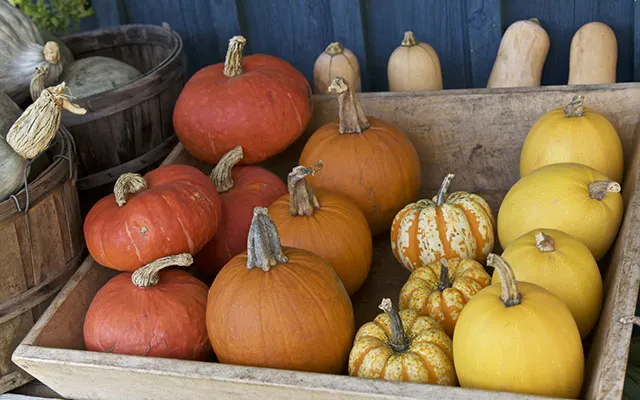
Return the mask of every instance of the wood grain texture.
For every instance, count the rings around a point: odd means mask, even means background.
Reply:
[[[143,172],[157,165],[170,149],[164,143],[175,137],[172,121],[173,106],[187,78],[187,63],[180,37],[174,31],[157,26],[126,25],[119,27],[71,35],[62,39],[78,58],[100,55],[118,59],[139,69],[143,75],[120,87],[75,101],[89,111],[80,117],[67,112],[63,113],[62,123],[69,128],[77,144],[78,154],[79,184],[82,215],[86,214],[96,201],[112,190],[113,184],[120,174],[126,172]],[[162,3],[154,12],[161,12]],[[132,8],[131,12],[135,15],[137,8]]]
[[[63,396],[81,399],[139,399],[148,398],[173,400],[177,397],[204,399],[216,392],[216,398],[279,399],[310,399],[314,398],[341,399],[464,399],[525,399],[529,396],[383,381],[373,381],[343,376],[263,369],[218,364],[104,354],[83,351],[82,319],[94,294],[114,274],[88,258],[56,298],[16,351],[13,358],[20,366]],[[446,172],[456,173],[451,189],[473,191],[485,197],[496,216],[502,197],[518,177],[518,158],[526,133],[534,121],[545,112],[560,106],[575,94],[574,88],[563,86],[546,88],[455,90],[440,92],[401,94],[362,94],[358,96],[366,113],[389,120],[403,129],[416,146],[421,156],[423,172],[422,196],[433,196]],[[597,328],[587,349],[588,359],[583,397],[589,399],[617,399],[621,398],[631,327],[617,322],[621,316],[632,315],[638,294],[640,243],[635,234],[640,224],[640,137],[638,133],[640,126],[640,84],[588,85],[580,88],[590,106],[608,117],[620,133],[627,158],[623,194],[627,210],[619,238],[602,268],[605,279],[605,304]],[[372,270],[362,287],[352,298],[358,327],[379,313],[378,305],[382,297],[397,298],[400,289],[409,274],[392,256],[387,234],[375,238]],[[302,145],[314,129],[336,118],[336,100],[331,96],[315,96],[315,111],[310,127],[303,138],[283,153],[263,164],[282,177],[297,163]],[[208,172],[212,166],[194,161],[179,144],[163,163],[188,163]]]
[[[84,244],[81,232],[81,223],[75,179],[75,167],[70,167],[71,161],[59,158],[50,165],[29,185],[30,207],[26,213],[18,211],[13,200],[9,199],[0,204],[0,275],[4,277],[0,281],[0,394],[33,379],[11,363],[11,354],[45,309],[48,303],[75,271],[80,262]],[[24,206],[26,194],[24,189],[16,195],[19,202]]]

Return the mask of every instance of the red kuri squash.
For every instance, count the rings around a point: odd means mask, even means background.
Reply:
[[[207,335],[205,319],[206,315],[207,286],[187,272],[179,269],[161,269],[172,266],[189,266],[193,260],[190,254],[184,253],[158,259],[137,270],[133,273],[127,272],[118,274],[110,280],[97,292],[88,309],[84,323],[84,339],[86,347],[89,351],[193,360],[205,360],[212,350]]]
[[[289,192],[273,203],[269,208],[269,212],[278,230],[283,245],[308,250],[329,262],[341,279],[350,296],[358,290],[368,275],[372,258],[372,239],[370,230],[364,215],[357,205],[347,198],[322,189],[313,191],[306,180],[307,176],[315,174],[317,168],[322,168],[322,162],[309,168],[298,166],[288,175],[288,186]]]
[[[165,256],[182,253],[196,254],[216,233],[222,207],[220,198],[209,178],[196,168],[185,165],[170,165],[157,168],[143,176],[131,173],[122,174],[114,186],[114,193],[103,198],[94,205],[85,218],[84,227],[85,239],[89,252],[96,262],[106,267],[123,271],[133,271],[150,262]]]
[[[234,257],[218,274],[209,291],[207,307],[207,329],[212,346],[220,362],[230,364],[336,374],[345,366],[355,332],[354,314],[351,301],[339,277],[330,265],[322,258],[305,250],[281,246],[278,230],[273,223],[266,208],[256,207],[249,235],[247,252]]]
[[[197,158],[212,164],[218,162],[220,158],[235,146],[240,145],[244,150],[243,163],[250,164],[258,163],[282,151],[299,138],[309,122],[312,114],[312,90],[306,78],[289,63],[280,58],[264,54],[253,54],[243,58],[242,53],[246,40],[241,36],[234,36],[230,41],[225,62],[205,67],[192,76],[184,87],[176,103],[173,115],[173,123],[177,135],[187,151]]]
[[[252,165],[246,166],[236,166],[243,159],[243,150],[242,146],[237,146],[225,155],[216,166],[210,176],[222,200],[222,216],[219,222],[216,234],[195,257],[195,263],[202,272],[214,275],[232,258],[246,250],[248,234],[251,223],[254,207],[268,207],[276,200],[287,193],[287,185],[276,175],[262,167]]]
[[[374,117],[366,117],[348,84],[343,78],[335,78],[329,89],[338,93],[339,113],[339,120],[326,124],[315,131],[306,144],[300,157],[299,164],[308,165],[321,159],[326,166],[321,174],[309,178],[310,185],[314,188],[328,189],[351,199],[364,212],[373,234],[377,235],[389,229],[395,214],[407,204],[418,198],[421,182],[421,169],[417,152],[412,143],[400,129],[392,124]]]

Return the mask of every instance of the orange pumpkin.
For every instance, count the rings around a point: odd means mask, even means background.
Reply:
[[[205,320],[207,293],[207,286],[187,272],[179,269],[163,269],[172,266],[188,266],[194,261],[189,252],[160,258],[146,265],[132,273],[124,272],[117,275],[107,282],[95,295],[86,314],[83,331],[86,348],[91,351],[191,360],[205,360],[212,351],[207,335]]]
[[[365,217],[361,210],[350,200],[326,190],[319,189],[313,192],[305,177],[315,174],[316,169],[297,166],[288,176],[289,193],[281,197],[269,207],[269,212],[278,230],[283,245],[308,250],[329,262],[336,271],[350,295],[357,291],[369,273],[372,257],[372,237]],[[322,168],[321,162],[317,168]]]
[[[449,336],[453,337],[454,329],[459,315],[466,304],[477,293],[491,283],[491,277],[480,263],[472,259],[466,258],[457,258],[448,260],[444,259],[430,263],[413,271],[400,292],[400,309],[414,309],[422,315],[429,315],[441,324]]]
[[[212,346],[221,363],[338,374],[346,363],[355,331],[354,315],[351,301],[338,275],[324,259],[305,250],[281,246],[278,230],[273,223],[266,208],[256,207],[249,234],[247,251],[235,257],[222,268],[210,288],[207,307],[207,329]]]
[[[299,161],[300,165],[309,165],[321,159],[326,166],[321,174],[309,178],[310,185],[314,188],[328,189],[351,199],[364,212],[373,234],[376,235],[389,229],[395,214],[406,204],[417,199],[420,190],[421,170],[417,152],[412,143],[400,129],[391,123],[372,117],[366,117],[348,83],[343,78],[335,78],[329,89],[338,93],[339,113],[339,120],[327,124],[316,130],[305,145]]]
[[[493,248],[495,241],[495,220],[489,206],[483,198],[478,195],[461,191],[446,195],[454,174],[447,174],[437,195],[431,200],[425,199],[407,205],[395,216],[391,230],[391,245],[394,257],[410,271],[438,260],[442,257],[449,259],[469,257],[483,262]]]

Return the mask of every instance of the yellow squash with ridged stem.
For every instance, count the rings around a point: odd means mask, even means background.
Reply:
[[[406,205],[395,215],[391,229],[391,248],[396,259],[410,271],[438,260],[442,257],[449,259],[467,257],[483,262],[493,248],[495,240],[495,222],[491,209],[484,199],[478,195],[461,191],[446,194],[454,175],[449,173],[445,178],[438,193],[432,200],[424,199]]]
[[[534,229],[558,229],[576,238],[587,245],[597,262],[602,258],[613,244],[622,220],[623,212],[623,202],[620,185],[594,169],[585,165],[573,163],[549,164],[516,181],[503,200],[498,215],[498,235],[502,247],[506,248],[519,237]]]
[[[502,283],[489,286],[475,295],[463,310],[458,320],[453,339],[454,362],[460,386],[468,388],[567,398],[575,398],[579,396],[584,377],[584,356],[580,333],[568,307],[556,296],[539,286],[526,282],[517,281],[509,265],[499,256],[493,253],[488,256],[487,263],[498,270],[502,278]]]
[[[582,337],[586,336],[596,324],[602,304],[602,278],[597,264],[590,251],[582,242],[563,232],[551,229],[536,229],[525,234],[514,241],[504,251],[502,257],[510,264],[517,280],[536,284],[552,292],[566,304],[574,317]],[[494,271],[492,280],[492,284],[501,283],[500,274]]]
[[[535,122],[528,133],[522,148],[520,162],[520,176],[522,177],[543,166],[558,163],[577,163],[589,166],[599,171],[610,179],[621,182],[623,175],[623,152],[621,140],[615,128],[605,117],[584,106],[584,96],[576,95],[566,107],[553,110],[546,113]]]
[[[349,356],[348,371],[350,376],[375,379],[379,379],[452,386],[457,385],[457,379],[453,364],[452,342],[443,329],[435,320],[428,316],[420,316],[415,310],[409,309],[398,312],[393,306],[391,300],[386,297],[379,306],[385,312],[380,314],[371,322],[366,323],[358,330]]]
[[[435,261],[425,266],[414,270],[401,290],[400,295],[400,309],[414,309],[422,315],[429,315],[442,325],[449,336],[453,336],[455,326],[460,313],[464,307],[473,296],[491,283],[491,277],[480,263],[470,258],[456,258],[447,260],[443,258],[439,261]]]

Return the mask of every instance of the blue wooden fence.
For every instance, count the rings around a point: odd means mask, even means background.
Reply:
[[[458,88],[485,87],[504,30],[514,21],[536,17],[550,35],[551,47],[543,72],[543,84],[566,84],[568,76],[570,39],[579,27],[590,21],[602,21],[612,27],[618,39],[618,57],[617,80],[621,82],[640,80],[640,2],[631,0],[349,0],[91,0],[95,14],[81,23],[84,30],[130,23],[170,24],[183,38],[192,73],[204,66],[224,60],[228,38],[240,33],[249,40],[244,54],[261,52],[279,56],[289,61],[311,80],[314,60],[329,42],[338,40],[357,54],[362,70],[363,87],[364,91],[384,91],[388,89],[386,69],[388,57],[401,40],[405,30],[413,30],[419,39],[432,45],[440,57],[445,89]]]

